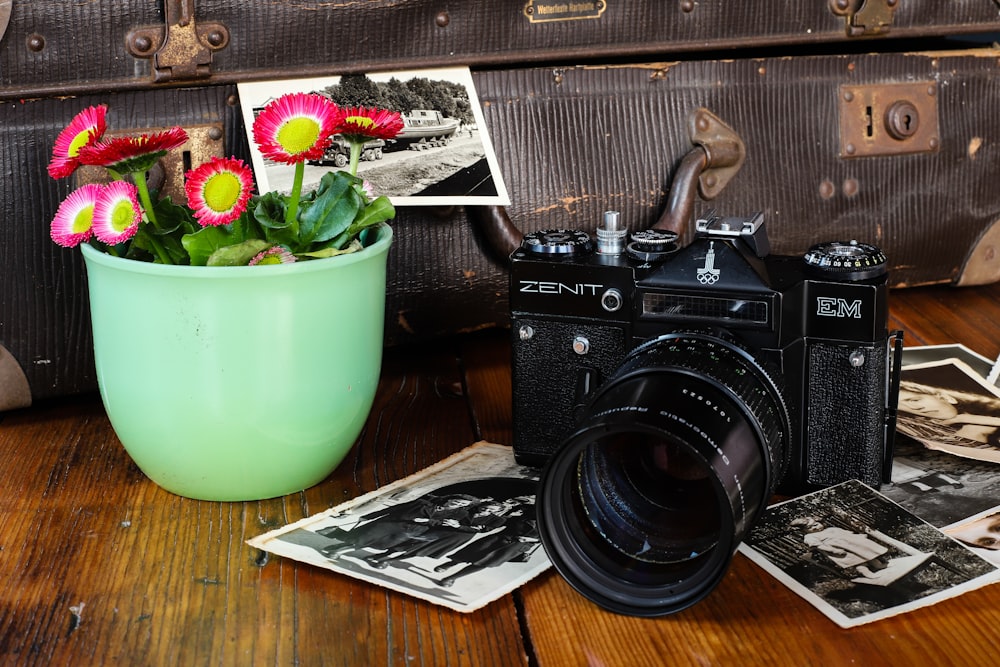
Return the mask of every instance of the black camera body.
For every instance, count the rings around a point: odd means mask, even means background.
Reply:
[[[761,214],[743,218],[708,217],[697,221],[695,241],[678,251],[673,234],[652,231],[636,234],[624,253],[607,240],[607,227],[598,228],[598,249],[586,233],[555,229],[528,235],[512,257],[510,298],[513,340],[513,400],[514,452],[520,463],[543,465],[578,425],[580,413],[594,392],[638,345],[672,332],[704,330],[734,339],[780,379],[788,411],[789,445],[783,488],[800,490],[857,478],[876,487],[889,476],[896,399],[891,395],[892,338],[886,326],[888,314],[885,257],[873,246],[852,242],[818,244],[804,257],[771,256]],[[902,339],[896,336],[895,355],[899,354]]]
[[[583,231],[549,230],[527,235],[512,256],[511,288],[514,454],[521,464],[544,465],[536,498],[539,535],[552,564],[574,588],[606,609],[631,615],[654,616],[676,612],[702,599],[721,581],[740,542],[776,490],[792,494],[856,478],[875,487],[890,477],[902,334],[888,332],[886,260],[879,248],[854,241],[817,244],[803,257],[771,256],[761,214],[731,219],[712,215],[697,221],[695,241],[679,249],[675,233],[650,230],[634,233],[628,243],[613,211],[597,229],[597,244]]]
[[[552,564],[574,588],[606,609],[631,615],[654,616],[676,612],[702,599],[721,581],[740,542],[776,490],[792,494],[856,478],[876,488],[890,476],[902,334],[889,332],[885,257],[877,247],[852,241],[817,244],[803,257],[772,256],[760,213],[746,218],[707,217],[697,221],[695,241],[679,249],[675,233],[650,230],[635,233],[628,244],[614,212],[608,212],[594,242],[585,232],[552,229],[527,235],[511,259],[512,358],[514,453],[520,463],[544,466],[536,498],[539,535]]]

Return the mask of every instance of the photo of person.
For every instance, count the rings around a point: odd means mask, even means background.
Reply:
[[[795,518],[790,525],[802,531],[804,544],[821,553],[835,565],[846,572],[853,582],[880,585],[889,585],[903,576],[931,556],[866,525],[857,532],[836,526],[826,526],[814,516]],[[891,547],[906,556],[890,559]]]
[[[517,465],[510,448],[481,442],[417,474],[322,513],[251,540],[250,544],[269,552],[339,572],[464,612],[472,611],[528,581],[549,566],[538,535],[534,509],[538,470]]]
[[[975,552],[992,562],[1000,564],[1000,511],[994,509],[982,515],[945,528],[944,533],[964,544]]]
[[[958,359],[947,359],[938,361],[903,367],[901,374],[897,418],[897,431],[929,448],[984,461],[1000,462],[1000,392]]]
[[[842,627],[851,627],[912,610],[996,581],[999,575],[995,565],[860,482],[850,481],[768,507],[739,550]]]

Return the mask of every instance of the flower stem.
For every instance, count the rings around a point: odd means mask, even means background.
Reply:
[[[295,164],[295,169],[291,193],[289,199],[288,207],[286,210],[285,220],[291,227],[296,237],[298,234],[298,223],[297,218],[302,186],[304,175],[304,161],[300,161]]]
[[[160,231],[159,225],[156,219],[150,195],[146,181],[146,172],[137,172],[133,174],[133,180],[138,192],[140,200],[145,211],[147,218],[156,230]]]
[[[146,181],[147,172],[134,172],[133,179],[141,202],[147,218],[156,232],[145,235],[154,251],[162,264],[174,264],[173,260],[156,235],[161,231],[153,209],[153,205]]]
[[[363,143],[354,141],[350,141],[350,146],[351,148],[350,153],[349,172],[352,176],[356,176],[361,154],[363,149]]]

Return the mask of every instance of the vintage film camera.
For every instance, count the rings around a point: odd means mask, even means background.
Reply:
[[[595,244],[588,234],[568,229],[529,233],[511,259],[511,287],[514,454],[521,463],[546,466],[537,498],[540,532],[551,561],[570,583],[593,601],[619,613],[650,616],[676,612],[702,599],[720,581],[737,546],[776,489],[791,494],[856,478],[876,487],[888,477],[891,463],[902,334],[887,331],[886,259],[877,247],[855,241],[819,243],[803,257],[771,256],[761,213],[743,219],[710,215],[696,222],[696,237],[688,247],[677,248],[675,234],[646,229],[627,238],[615,212],[607,212]]]

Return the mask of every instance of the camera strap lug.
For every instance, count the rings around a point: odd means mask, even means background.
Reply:
[[[882,479],[883,483],[889,483],[891,479],[895,437],[897,420],[898,398],[900,386],[902,357],[904,339],[903,330],[895,330],[890,333],[888,384],[886,394],[884,448]]]

